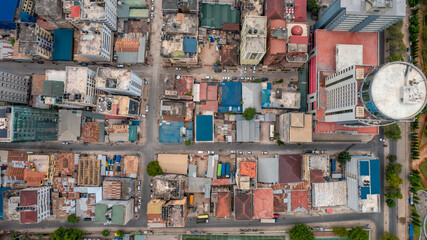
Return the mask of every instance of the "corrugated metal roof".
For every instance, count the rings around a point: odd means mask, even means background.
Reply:
[[[259,158],[258,163],[258,182],[267,183],[278,183],[279,179],[279,163],[278,158]]]
[[[136,19],[143,18],[148,18],[149,16],[149,9],[143,9],[135,8],[131,8],[129,14],[129,18],[138,18]]]
[[[243,111],[248,108],[255,108],[256,112],[260,113],[261,112],[262,98],[262,84],[260,83],[242,83],[242,95],[243,107]]]
[[[237,142],[259,142],[260,140],[260,122],[254,120],[250,120],[250,121],[244,119],[241,115],[237,115],[236,118],[236,124]]]
[[[203,3],[201,11],[201,27],[209,27],[217,29],[221,29],[223,23],[240,23],[240,11],[231,8],[231,5],[225,4],[213,4]]]
[[[183,41],[183,49],[184,53],[196,53],[197,51],[197,42],[196,38],[192,38],[186,37]]]
[[[273,189],[269,188],[265,188],[267,189],[258,189],[254,191],[254,196],[253,194],[254,202],[254,219],[269,219],[274,217],[274,210],[273,193]]]
[[[373,194],[381,194],[381,188],[380,169],[380,164],[378,159],[376,159],[370,161],[370,168],[371,180],[370,182],[371,186],[370,193]]]
[[[54,32],[54,42],[52,60],[68,61],[72,61],[73,37],[73,30],[71,29],[55,29]]]

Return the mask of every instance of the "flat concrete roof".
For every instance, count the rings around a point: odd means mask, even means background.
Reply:
[[[312,186],[312,203],[314,207],[326,207],[339,206],[343,206],[347,205],[347,185],[346,181],[341,181],[337,182],[313,183]]]
[[[336,70],[337,72],[348,67],[355,65],[362,65],[363,63],[363,45],[341,44],[337,44],[336,47]]]
[[[385,115],[393,119],[405,119],[413,117],[423,109],[426,103],[426,95],[427,91],[426,78],[422,72],[412,64],[401,62],[396,62],[394,63],[390,63],[384,66],[377,72],[372,81],[371,90],[371,95],[374,102],[379,111]]]

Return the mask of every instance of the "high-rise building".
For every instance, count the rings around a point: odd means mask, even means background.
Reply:
[[[50,206],[51,202],[50,191],[50,187],[44,186],[43,187],[33,188],[29,188],[20,190],[20,201],[17,210],[20,215],[20,224],[34,223],[38,223],[49,217],[50,213]]]
[[[285,58],[286,54],[286,42],[288,36],[286,26],[286,21],[283,19],[271,19],[268,23],[268,33],[267,48],[267,52],[265,56],[263,61],[264,65],[274,65],[279,63]]]
[[[326,93],[326,103],[325,122],[338,122],[344,124],[373,125],[384,125],[399,121],[412,121],[415,116],[425,107],[427,98],[427,80],[422,71],[410,63],[402,62],[393,62],[374,68],[373,66],[359,65],[354,65],[344,68],[325,79]]]
[[[315,25],[315,29],[325,29],[331,31],[369,32],[381,32],[406,16],[406,0],[336,0],[326,9]]]
[[[261,60],[264,56],[266,52],[266,48],[267,28],[266,29],[267,22],[267,18],[264,16],[245,16],[241,32],[240,58],[240,65],[255,65],[259,64]]]
[[[102,68],[98,68],[97,72],[96,81],[96,88],[103,91],[113,94],[118,94],[139,97],[141,97],[142,92],[143,88],[143,79],[131,71],[126,69]]]
[[[20,104],[28,104],[30,87],[30,78],[21,74],[13,73],[3,69],[0,69],[0,102],[4,102]]]
[[[2,106],[0,109],[0,142],[13,142],[36,141],[49,141],[57,139],[58,117],[58,112],[54,110],[50,110],[19,106]]]
[[[106,24],[100,23],[91,23],[89,24],[83,24],[78,45],[78,55],[92,61],[110,61],[113,45],[113,35],[111,30]]]
[[[117,0],[80,0],[81,20],[88,22],[105,23],[111,30],[116,31],[117,29]]]

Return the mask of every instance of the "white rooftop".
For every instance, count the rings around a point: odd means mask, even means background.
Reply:
[[[426,92],[427,94],[426,78],[422,72],[412,64],[401,62],[388,63],[380,69],[378,71],[372,80],[371,91],[372,98],[379,111],[386,116],[395,119],[407,119],[412,117],[419,113],[424,107],[426,103]]]
[[[341,71],[341,70],[354,65],[362,65],[363,63],[363,45],[357,45],[341,44],[337,44],[336,47],[336,70],[337,72]]]

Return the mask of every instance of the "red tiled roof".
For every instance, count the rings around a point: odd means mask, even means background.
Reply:
[[[279,183],[291,183],[300,182],[301,180],[301,162],[302,156],[299,154],[292,154],[288,155],[280,155],[279,158]]]
[[[273,189],[269,188],[270,189],[258,189],[254,191],[254,219],[266,219],[273,218],[274,216],[274,206],[273,193]]]
[[[24,212],[20,212],[20,221],[22,224],[29,223],[37,223],[37,220],[38,216],[37,211],[26,211]]]
[[[240,26],[239,23],[223,23],[222,26],[222,30],[231,31],[238,31],[240,30]]]
[[[24,172],[24,179],[27,184],[27,186],[32,187],[37,187],[41,186],[44,180],[46,180],[46,173],[36,172],[35,169],[25,169]]]
[[[255,178],[256,176],[256,162],[250,161],[242,161],[240,164],[240,175],[245,176],[249,176],[251,178]]]
[[[45,75],[43,74],[33,74],[32,78],[31,87],[31,95],[36,96],[41,95],[43,92],[43,84],[45,79]]]
[[[55,176],[59,176],[60,173],[62,177],[67,176],[71,176],[76,174],[75,154],[66,152],[56,153],[55,166]]]
[[[218,101],[206,101],[206,103],[205,104],[199,105],[200,110],[205,111],[209,111],[218,112]]]
[[[291,210],[293,211],[299,207],[301,207],[307,210],[308,210],[308,191],[292,191],[291,194]]]
[[[95,143],[99,142],[100,132],[100,124],[97,122],[85,122],[82,128],[82,132],[81,135],[83,139],[83,142]]]
[[[230,185],[230,180],[227,178],[223,178],[225,179],[213,179],[213,185]]]
[[[219,218],[228,218],[231,216],[230,211],[230,192],[219,192],[218,195],[218,202],[216,208],[216,217]]]
[[[267,18],[267,20],[274,19],[283,19],[284,17],[284,0],[266,0],[265,3],[265,15]]]
[[[294,22],[306,22],[307,8],[307,0],[295,0],[294,5],[295,3],[295,7],[294,18],[295,16]]]
[[[221,65],[230,66],[234,66],[238,65],[238,46],[236,45],[222,45],[220,52]]]
[[[207,96],[207,84],[206,82],[202,82],[201,84],[200,82],[200,99],[201,101],[206,100]]]
[[[269,46],[271,54],[278,54],[282,53],[285,54],[286,52],[286,39],[270,39],[269,44],[271,46]]]
[[[121,182],[119,181],[109,180],[107,180],[103,182],[103,194],[102,198],[105,199],[113,199],[117,200],[121,199],[121,193],[122,189]]]
[[[323,177],[323,170],[310,170],[310,183],[322,183],[326,182],[324,178]]]
[[[271,19],[269,23],[269,28],[272,29],[276,30],[280,28],[286,28],[286,20],[284,19]]]
[[[274,199],[274,212],[286,212],[287,210],[287,203],[284,202],[285,196],[284,194],[275,194],[273,195]]]
[[[252,195],[248,194],[240,194],[235,196],[235,219],[238,220],[251,220],[253,216],[253,206]]]
[[[20,206],[28,206],[37,205],[37,199],[38,193],[37,195],[37,190],[23,190],[21,191],[20,192]]]
[[[191,93],[192,93],[193,86],[194,82],[194,78],[190,76],[181,76],[181,78],[179,79],[175,79],[174,86],[174,90],[178,91],[178,95],[183,98],[190,98],[191,100],[191,97],[188,97],[184,94]]]
[[[139,48],[139,38],[118,38],[115,43],[115,50],[118,52],[138,52]]]
[[[218,90],[218,85],[214,83],[215,84],[209,84],[207,90],[207,100],[211,101],[215,101],[219,98],[217,98]]]

